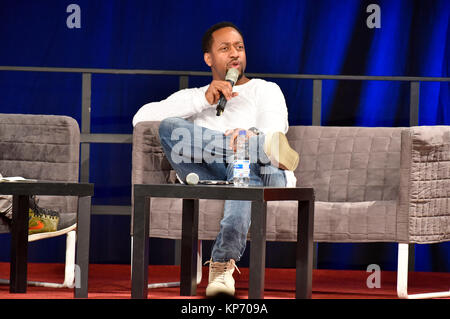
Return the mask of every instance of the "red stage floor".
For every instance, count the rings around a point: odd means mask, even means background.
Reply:
[[[320,269],[313,271],[313,299],[397,299],[396,290],[396,272],[388,271],[381,272],[381,283],[380,288],[368,288],[366,282],[368,277],[371,273],[360,271],[326,270]],[[89,299],[127,299],[131,298],[130,265],[108,265],[92,264],[89,269]],[[265,285],[265,299],[295,298],[295,269],[281,269],[267,268],[266,272]],[[450,273],[412,272],[409,276],[409,293],[418,293],[436,291],[448,291],[450,287]],[[73,299],[73,290],[66,288],[59,289],[28,286],[27,294],[10,294],[8,285],[0,285],[0,299]],[[63,282],[64,264],[45,264],[31,263],[28,267],[28,280]],[[185,299],[189,298],[204,299],[207,280],[208,268],[203,266],[203,276],[195,297],[180,297],[178,287],[150,289],[148,297],[156,299]],[[173,282],[179,280],[179,266],[149,266],[149,283],[156,282]],[[240,268],[241,274],[235,273],[237,298],[246,299],[248,291],[248,268]],[[0,263],[0,278],[9,278],[9,263]]]

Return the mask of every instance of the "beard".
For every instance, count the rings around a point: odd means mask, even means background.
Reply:
[[[237,82],[242,78],[244,74],[243,69],[239,74],[239,75],[236,82]]]

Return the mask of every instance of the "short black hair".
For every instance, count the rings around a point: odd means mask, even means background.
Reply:
[[[243,35],[240,29],[234,24],[231,22],[225,21],[216,24],[212,26],[207,30],[203,36],[202,41],[202,49],[203,53],[206,53],[210,51],[212,44],[213,41],[212,34],[216,31],[223,28],[228,27],[234,28],[243,38]]]

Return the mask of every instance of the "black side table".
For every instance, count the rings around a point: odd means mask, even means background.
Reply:
[[[7,195],[13,195],[13,207],[12,218],[11,241],[10,282],[10,293],[26,293],[27,287],[27,262],[28,244],[29,196],[36,195],[78,196],[77,232],[76,241],[76,265],[78,265],[80,271],[75,273],[75,282],[80,284],[75,286],[74,293],[74,298],[87,298],[88,292],[89,241],[90,237],[90,226],[91,198],[94,193],[94,185],[89,183],[74,183],[43,181],[23,181],[19,182],[6,182],[0,183],[0,194]]]
[[[182,223],[180,291],[180,295],[196,295],[197,244],[198,238],[198,199],[247,200],[252,201],[250,234],[251,238],[249,274],[249,298],[256,299],[263,298],[264,286],[266,239],[266,215],[267,201],[275,201],[294,200],[298,201],[297,247],[296,262],[296,298],[311,298],[312,284],[314,200],[314,190],[310,188],[241,187],[227,186],[166,184],[162,185],[150,185],[134,184],[133,236],[132,277],[132,298],[147,298],[148,292],[149,227],[150,197],[183,198],[182,213]]]

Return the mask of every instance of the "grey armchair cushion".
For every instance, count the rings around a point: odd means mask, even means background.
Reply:
[[[4,176],[21,176],[27,178],[54,181],[66,181],[77,182],[79,173],[79,155],[80,135],[78,123],[73,118],[65,116],[46,115],[0,114],[0,173]],[[49,196],[42,196],[38,198],[40,206],[56,210],[63,214],[76,214],[77,208],[77,199],[73,197]],[[0,231],[7,231],[7,227],[2,223]]]
[[[297,186],[314,187],[317,201],[334,202],[353,202],[387,200],[396,200],[398,195],[399,181],[401,128],[328,127],[312,126],[294,126],[289,129],[288,138],[292,146],[299,152],[301,159],[299,166],[295,172],[298,181]]]

